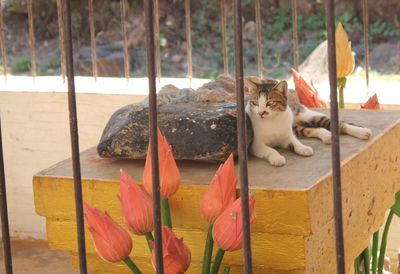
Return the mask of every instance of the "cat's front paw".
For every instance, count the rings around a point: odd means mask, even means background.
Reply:
[[[328,144],[328,145],[332,143],[332,136],[330,132],[328,132],[324,133],[321,137],[321,139],[324,144]]]
[[[307,146],[298,146],[294,148],[295,152],[300,155],[303,156],[312,156],[313,154],[313,149],[311,147]]]
[[[372,133],[372,132],[369,128],[365,128],[351,125],[347,125],[346,130],[346,132],[347,134],[362,140],[367,140],[371,137]]]
[[[357,135],[356,137],[363,140],[367,140],[371,137],[372,133],[372,131],[368,128],[360,128],[360,130],[358,130]]]
[[[284,166],[286,162],[285,156],[284,158],[282,155],[278,154],[276,155],[275,155],[268,157],[268,160],[271,165],[278,167]]]

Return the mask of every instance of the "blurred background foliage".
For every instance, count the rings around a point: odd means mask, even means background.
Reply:
[[[266,74],[275,78],[283,77],[289,73],[293,63],[292,48],[292,24],[290,0],[261,0],[262,28],[262,44]],[[194,77],[213,78],[222,72],[223,62],[220,22],[220,0],[191,1]],[[373,2],[369,1],[371,66],[384,73],[400,73],[400,62],[394,62],[393,57],[400,42],[400,25],[399,20],[400,0],[377,0]],[[162,67],[162,76],[185,77],[187,68],[186,61],[186,44],[184,8],[184,0],[159,0]],[[58,35],[57,12],[55,0],[34,0],[35,30],[38,66],[40,75],[56,75],[60,73],[60,59],[58,47]],[[13,74],[26,74],[30,71],[29,48],[27,37],[27,24],[26,1],[16,0],[3,0],[5,8],[5,24],[7,53],[10,57],[9,65]],[[298,0],[299,53],[301,62],[326,38],[324,5],[322,0]],[[98,47],[98,56],[110,59],[103,47],[114,45],[120,50],[119,54],[112,53],[120,59],[122,52],[121,44],[120,11],[119,1],[103,0],[94,0],[96,39]],[[146,75],[146,62],[143,2],[138,0],[128,0],[128,11],[127,22],[130,52],[131,76],[141,77]],[[358,65],[362,66],[364,54],[362,11],[362,0],[336,0],[336,20],[342,22],[349,34]],[[79,74],[90,75],[90,69],[85,69],[88,57],[83,53],[90,46],[87,1],[73,0],[72,27],[74,41],[75,59]],[[243,0],[244,57],[246,74],[253,74],[257,72],[257,55],[255,29],[254,0]],[[230,70],[233,71],[234,58],[233,47],[232,0],[226,0],[229,45],[229,56]],[[382,58],[375,57],[381,50],[385,44]],[[107,76],[116,76],[113,71],[106,72]],[[399,52],[396,58],[400,59]]]

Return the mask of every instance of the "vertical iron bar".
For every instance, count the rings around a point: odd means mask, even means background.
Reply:
[[[330,93],[331,126],[332,138],[332,154],[333,198],[334,206],[335,228],[336,243],[337,265],[337,274],[345,274],[345,261],[343,231],[342,209],[341,180],[340,157],[340,137],[339,132],[338,111],[337,92],[336,59],[335,19],[334,8],[334,0],[326,0],[325,2],[327,31],[328,37],[328,65],[329,71]]]
[[[97,62],[97,54],[96,43],[95,32],[94,17],[93,4],[93,0],[88,0],[89,20],[90,35],[91,49],[92,72],[94,78],[96,82],[97,80],[98,75]]]
[[[75,90],[74,76],[73,57],[72,30],[71,32],[71,17],[70,0],[65,0],[64,12],[65,12],[63,16],[64,20],[65,54],[66,71],[67,75],[68,91],[69,118],[70,124],[70,130],[73,171],[75,200],[76,213],[77,233],[80,272],[82,274],[87,274],[85,241],[83,208],[82,201],[82,193],[81,174],[79,150],[79,142],[78,129],[77,114]]]
[[[35,41],[34,26],[33,9],[33,5],[32,0],[28,0],[27,4],[28,14],[29,35],[29,40],[31,56],[31,72],[33,77],[37,76],[36,60]]]
[[[263,78],[263,65],[262,46],[262,26],[261,13],[260,0],[255,0],[255,11],[256,29],[256,33],[257,49],[258,69],[258,74],[260,78]]]
[[[243,50],[242,27],[242,21],[241,0],[235,0],[234,5],[234,34],[235,56],[235,72],[237,96],[237,127],[238,149],[240,169],[240,188],[242,212],[243,233],[244,265],[244,273],[248,274],[252,274],[252,260],[251,245],[250,228],[249,205],[248,180],[248,171],[247,162],[248,164],[247,149],[246,122],[246,118],[244,102],[244,90],[243,67]]]
[[[187,50],[187,55],[188,71],[188,75],[189,81],[191,84],[193,75],[192,62],[192,51],[191,32],[191,17],[190,4],[190,0],[185,0],[185,12],[186,30]]]
[[[364,39],[365,59],[365,68],[366,78],[367,94],[369,90],[369,33],[368,35],[369,25],[368,6],[368,0],[363,0],[363,21]]]
[[[154,1],[153,6],[154,4],[154,16],[155,22],[154,20],[155,45],[156,53],[155,51],[156,65],[156,73],[158,80],[159,84],[160,83],[161,75],[161,61],[160,42],[160,36],[159,17],[159,9],[158,0],[147,0],[150,1]]]
[[[155,58],[154,53],[155,49],[154,40],[154,19],[153,0],[145,1],[145,4],[146,34],[147,54],[147,64],[149,88],[149,122],[152,160],[152,186],[154,231],[155,237],[156,271],[157,274],[164,274],[162,243],[161,222],[161,210],[160,195],[159,174],[158,150],[157,127],[157,102],[155,74]]]
[[[0,0],[0,44],[2,57],[3,69],[5,80],[7,80],[7,63],[6,48],[6,44],[4,32],[3,10],[3,8],[1,4],[2,1]]]
[[[121,16],[121,25],[123,37],[124,58],[124,67],[125,77],[128,83],[129,80],[130,74],[129,52],[128,49],[128,40],[126,26],[126,0],[120,0]]]
[[[398,258],[397,270],[397,274],[400,274],[400,250],[399,248],[397,252],[398,252],[397,260]]]
[[[4,159],[3,151],[2,142],[1,119],[0,116],[0,187],[1,209],[0,207],[1,213],[2,237],[3,246],[4,262],[6,274],[13,274],[12,263],[11,247],[9,231],[8,212],[7,205],[6,182],[5,178]]]
[[[63,0],[58,0],[56,1],[57,9],[58,26],[59,32],[59,41],[61,70],[61,74],[63,82],[64,84],[65,80],[65,61],[64,56],[65,52],[64,45],[64,40],[63,21],[62,5],[61,1]]]
[[[225,4],[225,0],[220,0],[221,20],[222,41],[223,47],[223,58],[224,70],[224,74],[227,75],[229,74],[228,53],[227,31],[226,19]]]
[[[291,0],[292,16],[292,22],[293,42],[293,51],[294,67],[296,71],[298,71],[299,61],[298,39],[298,25],[297,6],[297,0]]]

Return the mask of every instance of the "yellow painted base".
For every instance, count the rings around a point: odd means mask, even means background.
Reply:
[[[283,168],[275,168],[258,159],[251,159],[249,163],[251,191],[256,200],[256,219],[252,226],[252,245],[254,273],[296,274],[301,273],[336,273],[335,239],[332,194],[332,179],[328,164],[321,166],[321,160],[330,161],[330,147],[313,141],[315,156],[308,158],[300,158],[287,152],[288,166]],[[381,123],[374,128],[374,139],[367,142],[345,137],[342,152],[345,158],[342,162],[342,191],[347,273],[351,273],[354,259],[366,246],[373,232],[379,228],[383,221],[385,212],[393,203],[395,194],[400,188],[400,125],[392,112],[378,112],[374,115],[382,115]],[[46,217],[49,248],[70,251],[73,264],[77,266],[77,252],[73,185],[70,159],[37,174],[34,178],[35,207],[39,215]],[[202,195],[218,166],[192,163],[180,166],[183,182],[179,190],[170,200],[174,229],[177,234],[184,238],[192,253],[192,262],[188,273],[200,273],[207,223],[201,218],[199,204]],[[117,195],[119,190],[118,172],[121,167],[134,177],[140,180],[143,161],[114,161],[98,158],[93,149],[81,154],[83,196],[85,201],[108,212],[117,222],[122,223],[121,210]],[[124,265],[104,263],[95,253],[90,234],[86,233],[89,272],[98,274],[113,273],[129,273]],[[152,273],[149,251],[143,237],[133,236],[133,247],[132,256],[145,273]],[[232,273],[242,273],[242,252],[226,253],[223,264],[232,266]],[[371,112],[362,112],[363,115],[371,115]],[[324,153],[319,156],[318,149]]]

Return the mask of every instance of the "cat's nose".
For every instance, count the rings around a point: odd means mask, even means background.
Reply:
[[[263,112],[258,112],[258,115],[262,118],[264,118],[265,115],[266,117],[269,113],[266,111],[261,111]]]

